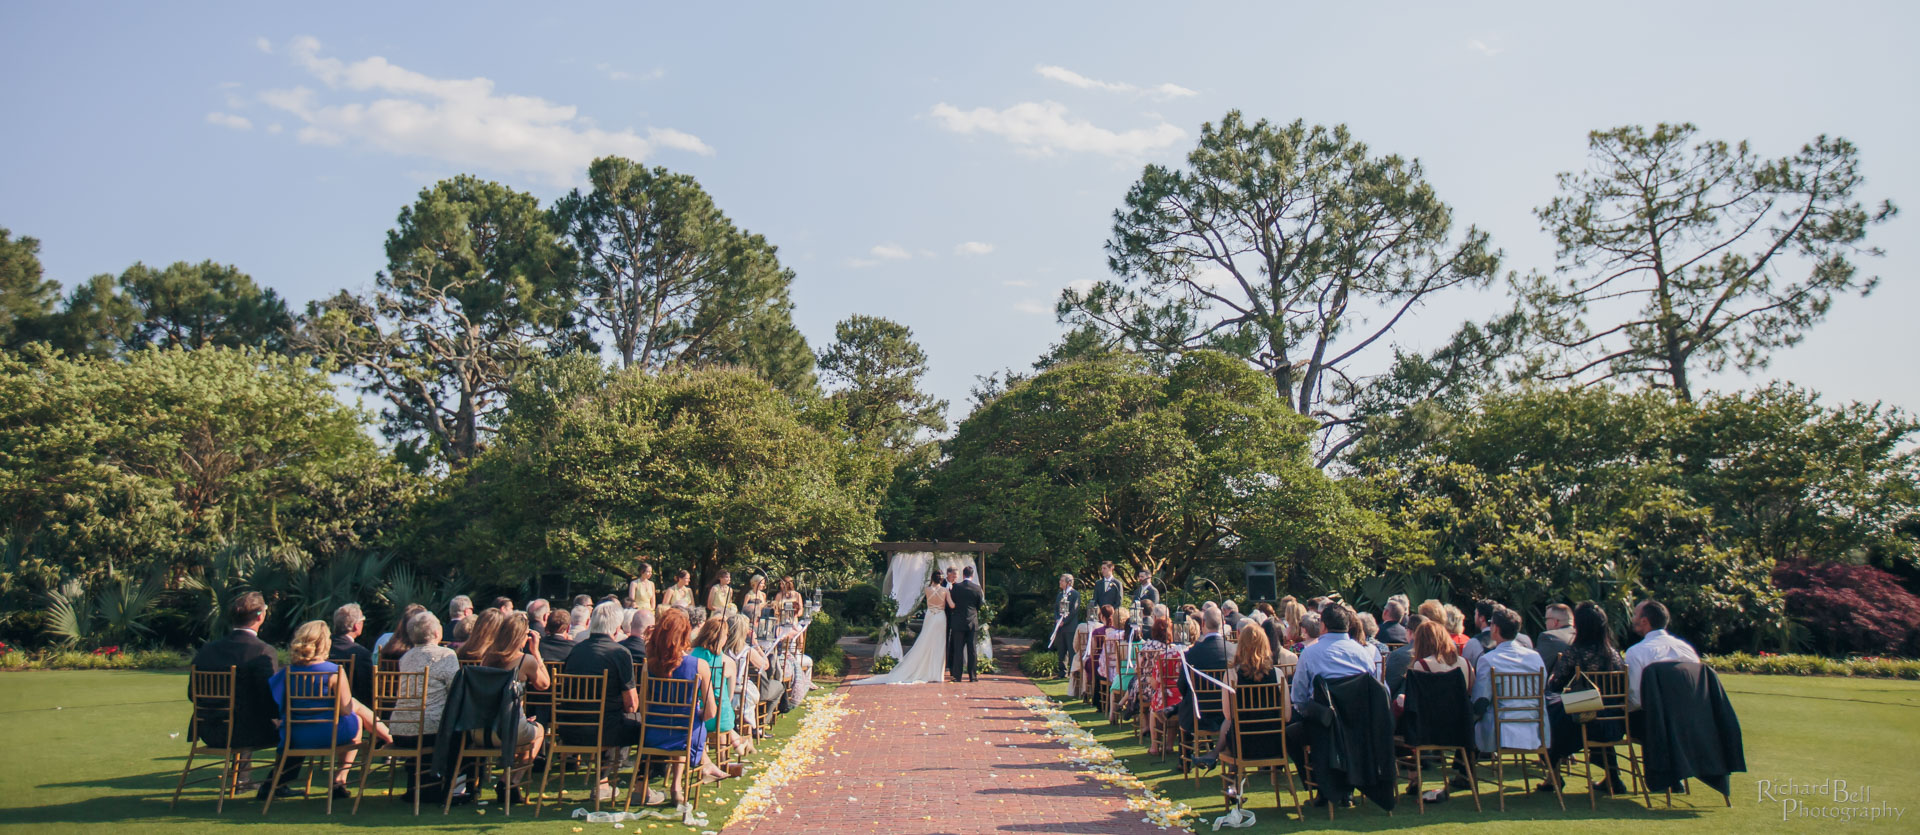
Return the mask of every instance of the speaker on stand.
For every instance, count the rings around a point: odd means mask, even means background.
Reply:
[[[1276,563],[1270,562],[1250,562],[1245,564],[1245,573],[1246,587],[1248,591],[1249,603],[1262,602],[1273,602],[1278,599]]]

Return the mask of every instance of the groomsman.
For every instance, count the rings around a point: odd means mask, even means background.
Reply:
[[[1077,626],[1078,592],[1074,590],[1074,577],[1070,574],[1062,574],[1059,580],[1059,592],[1056,598],[1056,623],[1048,648],[1057,652],[1066,653],[1072,649],[1074,632]]]
[[[1122,608],[1124,593],[1123,585],[1114,575],[1114,564],[1110,561],[1104,561],[1100,567],[1100,577],[1096,584],[1092,604],[1096,610],[1102,606],[1112,606],[1116,609]]]
[[[1145,569],[1138,572],[1136,580],[1137,586],[1134,598],[1137,604],[1144,604],[1148,608],[1158,604],[1160,600],[1160,593],[1153,584],[1152,575]]]

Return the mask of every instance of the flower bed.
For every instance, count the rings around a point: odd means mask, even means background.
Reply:
[[[119,647],[105,647],[91,651],[65,650],[53,650],[29,652],[0,644],[0,670],[9,671],[31,670],[142,669],[171,669],[184,668],[190,664],[192,656],[183,652],[171,650],[123,650]]]
[[[1096,780],[1119,788],[1128,793],[1127,802],[1129,810],[1144,813],[1142,821],[1166,829],[1192,831],[1188,821],[1199,814],[1187,805],[1162,796],[1130,772],[1114,754],[1053,701],[1039,697],[1026,697],[1019,700],[1022,705],[1045,721],[1048,732],[1070,749],[1062,758],[1082,773]]]

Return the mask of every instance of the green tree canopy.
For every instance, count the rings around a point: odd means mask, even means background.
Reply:
[[[585,581],[608,573],[626,575],[642,558],[709,578],[720,568],[820,572],[823,579],[851,580],[851,567],[879,533],[875,517],[885,462],[857,445],[813,426],[787,396],[740,368],[653,373],[637,369],[605,371],[592,356],[574,355],[544,363],[516,383],[499,441],[458,477],[443,483],[417,539],[428,560],[455,554],[476,576],[497,581],[555,570]]]
[[[1185,351],[1164,376],[1153,373],[1141,359],[1126,354],[1063,364],[1014,383],[963,421],[946,448],[950,460],[935,477],[941,523],[949,536],[1007,542],[1004,554],[1021,570],[1084,572],[1103,560],[1155,571],[1176,584],[1212,561],[1277,558],[1293,569],[1286,581],[1302,584],[1342,582],[1357,565],[1373,527],[1367,514],[1355,510],[1308,456],[1310,422],[1294,414],[1275,394],[1271,381],[1236,358],[1206,350]]]
[[[878,448],[901,453],[921,443],[921,432],[940,433],[948,429],[944,414],[947,403],[921,391],[919,387],[927,369],[927,357],[907,326],[879,317],[855,315],[836,325],[836,341],[820,354],[818,365],[831,399],[844,408],[846,425],[855,437]]]
[[[1352,362],[1377,344],[1385,348],[1396,325],[1435,295],[1454,287],[1484,286],[1499,264],[1485,234],[1471,227],[1455,240],[1451,211],[1425,180],[1421,164],[1394,155],[1376,156],[1343,127],[1250,123],[1234,110],[1217,125],[1207,123],[1184,171],[1149,164],[1117,210],[1107,250],[1113,278],[1084,291],[1067,289],[1056,307],[1062,322],[1092,326],[1128,349],[1171,356],[1199,348],[1213,348],[1241,358],[1266,373],[1283,403],[1319,424],[1318,461],[1327,464],[1356,437],[1359,426],[1348,407],[1367,383],[1351,369]]]
[[[1590,134],[1590,169],[1559,175],[1561,195],[1537,212],[1546,230],[1556,238],[1561,265],[1553,276],[1534,276],[1519,288],[1536,329],[1559,354],[1547,370],[1549,378],[1588,381],[1619,377],[1643,379],[1692,399],[1698,371],[1764,368],[1773,349],[1798,343],[1807,328],[1823,319],[1835,295],[1870,293],[1878,279],[1859,275],[1853,257],[1882,253],[1863,244],[1868,228],[1896,214],[1890,202],[1868,211],[1854,195],[1862,183],[1856,147],[1844,139],[1819,136],[1792,156],[1766,160],[1742,143],[1697,139],[1693,124],[1660,124],[1651,131],[1633,125]]]
[[[40,242],[32,237],[13,238],[10,230],[0,227],[0,348],[17,349],[29,341],[44,338],[43,331],[60,297],[58,283],[45,278],[38,255]]]
[[[130,350],[150,346],[189,348],[255,346],[277,351],[285,349],[293,324],[289,310],[274,290],[259,287],[251,277],[232,266],[206,261],[196,264],[177,262],[159,271],[138,263],[120,275],[117,286],[138,313],[128,341]]]
[[[513,374],[545,352],[565,350],[580,344],[571,285],[573,255],[559,237],[556,223],[529,194],[463,175],[422,190],[416,203],[403,209],[386,242],[388,265],[367,297],[344,292],[310,307],[301,332],[301,343],[351,376],[365,392],[385,398],[385,431],[415,460],[434,458],[459,465],[476,455],[499,423]]]

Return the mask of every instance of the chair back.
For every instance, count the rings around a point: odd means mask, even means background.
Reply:
[[[424,669],[413,673],[394,671],[376,670],[373,677],[373,703],[370,707],[376,716],[385,717],[388,724],[404,724],[418,728],[417,737],[425,736],[425,715],[429,672]]]
[[[1214,681],[1224,681],[1228,674],[1227,668],[1213,669],[1192,668],[1195,674],[1191,678],[1191,685],[1195,700],[1195,708],[1198,716],[1223,715],[1226,708],[1226,692]]]
[[[212,723],[215,728],[224,728],[224,732],[215,734],[217,740],[207,740],[206,745],[221,749],[230,748],[236,711],[236,672],[234,666],[220,671],[191,671],[189,695],[192,708],[188,733],[190,744],[199,744],[201,723]]]
[[[1405,642],[1381,642],[1387,649],[1388,653],[1396,651],[1405,645]]]
[[[458,659],[458,663],[462,668],[469,667],[481,666],[481,659],[476,657],[477,658],[464,658]]]
[[[302,728],[321,728],[320,736],[330,742],[334,739],[342,716],[342,709],[332,684],[337,672],[297,672],[287,669],[282,710],[283,731],[288,742],[286,753],[290,755],[327,755],[334,749],[333,745],[314,749],[297,748],[292,744]],[[299,704],[317,701],[321,704]]]
[[[1628,696],[1628,673],[1623,670],[1610,672],[1582,671],[1577,673],[1574,682],[1567,687],[1567,691],[1573,692],[1590,688],[1579,686],[1582,680],[1600,693],[1601,709],[1591,714],[1590,720],[1622,720],[1627,716]]]
[[[343,655],[342,657],[334,659],[329,659],[338,666],[350,684],[354,681],[355,675],[357,658],[352,655]]]
[[[552,727],[557,753],[583,753],[603,749],[607,682],[607,672],[591,675],[555,674],[552,692]],[[583,743],[567,743],[567,739],[584,739],[590,736],[593,741],[590,747]]]
[[[1297,665],[1297,660],[1294,662],[1284,663],[1276,665],[1282,678],[1290,682],[1294,675]]]
[[[1089,658],[1099,658],[1103,655],[1106,642],[1104,632],[1101,628],[1089,633],[1089,641],[1087,654]]]
[[[1506,728],[1532,729],[1539,740],[1547,740],[1547,715],[1544,696],[1545,675],[1541,672],[1525,671],[1504,673],[1496,670],[1491,673],[1492,698],[1492,715],[1495,726],[1495,742],[1505,748]]]
[[[398,672],[400,660],[398,657],[387,658],[383,657],[378,660],[376,668],[376,672]]]
[[[1228,709],[1232,718],[1233,750],[1242,754],[1251,751],[1285,752],[1285,731],[1290,707],[1289,686],[1287,680],[1276,675],[1275,681],[1264,684],[1235,683],[1233,692],[1227,696]]]
[[[641,745],[643,750],[658,750],[645,745],[649,729],[660,729],[679,732],[684,740],[690,740],[696,722],[695,709],[699,696],[696,686],[698,680],[661,677],[650,678],[642,691],[644,696],[640,711],[641,729]],[[683,742],[675,751],[684,751],[687,743]]]

